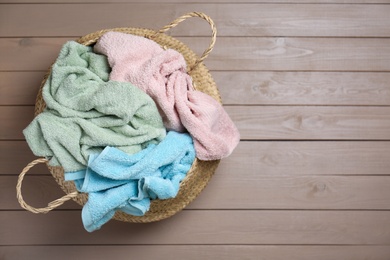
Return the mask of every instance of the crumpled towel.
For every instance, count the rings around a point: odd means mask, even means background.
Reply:
[[[111,80],[131,82],[151,96],[156,102],[164,121],[164,125],[169,129],[182,132],[186,129],[194,139],[197,157],[202,160],[211,160],[220,159],[229,155],[239,142],[240,136],[236,127],[220,104],[208,95],[193,89],[191,77],[186,72],[186,62],[181,54],[172,49],[164,50],[154,41],[138,36],[117,32],[108,32],[100,38],[94,48],[95,52],[107,55],[112,71],[110,75]]]
[[[98,229],[113,217],[116,211],[119,210],[132,215],[141,216],[149,209],[151,199],[166,199],[175,197],[178,192],[180,183],[184,178],[191,167],[195,158],[195,152],[192,139],[188,134],[170,131],[162,142],[157,145],[151,144],[145,149],[133,155],[129,155],[113,147],[107,147],[99,154],[92,154],[89,158],[88,168],[86,170],[65,173],[65,181],[74,180],[77,188],[81,192],[89,193],[87,202],[82,209],[82,219],[85,229],[90,232]]]
[[[51,157],[50,164],[54,166],[62,166],[65,171],[77,171],[85,168],[90,154],[100,152],[107,146],[117,147],[123,151],[130,154],[138,152],[151,143],[158,143],[165,137],[166,133],[161,117],[153,100],[141,90],[127,82],[121,82],[109,81],[109,74],[111,70],[107,62],[106,56],[93,53],[92,48],[70,41],[63,46],[58,58],[52,67],[52,71],[43,88],[43,97],[47,105],[46,109],[34,119],[23,132],[32,151],[37,156]]]

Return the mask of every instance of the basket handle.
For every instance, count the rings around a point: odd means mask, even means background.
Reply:
[[[22,208],[23,208],[33,213],[41,213],[45,214],[61,205],[65,202],[75,197],[80,193],[76,192],[78,191],[72,192],[64,196],[49,203],[47,207],[41,208],[35,208],[29,205],[25,202],[23,198],[21,189],[22,185],[22,182],[26,173],[33,167],[38,164],[43,163],[47,163],[48,161],[47,159],[43,158],[39,158],[29,163],[22,171],[19,175],[16,187],[17,197],[18,201]]]
[[[212,35],[211,40],[209,46],[203,53],[199,59],[191,66],[190,65],[189,71],[193,70],[195,68],[204,60],[208,57],[209,53],[213,50],[216,40],[217,30],[216,26],[214,22],[210,17],[203,13],[199,12],[191,12],[177,18],[169,24],[165,26],[161,29],[154,35],[152,37],[158,34],[166,32],[172,28],[176,27],[178,24],[191,17],[197,17],[201,18],[205,20],[210,24],[212,31]]]

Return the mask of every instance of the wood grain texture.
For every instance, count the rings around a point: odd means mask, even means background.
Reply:
[[[28,70],[32,71],[43,70],[48,70],[48,69],[58,56],[61,47],[66,41],[76,39],[74,38],[0,38],[0,55],[3,57],[0,61],[0,70],[6,71],[21,70]]]
[[[279,71],[389,71],[390,67],[390,39],[371,38],[293,38],[277,37],[271,38],[241,37],[225,38],[220,38],[218,43],[221,48],[216,47],[213,52],[206,61],[209,69],[220,70],[243,70],[250,71],[254,70]],[[200,38],[199,43],[190,41],[188,37],[181,40],[199,52],[200,46],[207,46],[207,38]]]
[[[195,260],[204,259],[209,260],[214,259],[235,260],[239,259],[254,260],[284,260],[289,259],[312,260],[327,260],[331,259],[338,260],[387,260],[390,253],[390,246],[286,246],[242,245],[152,245],[148,246],[144,245],[127,246],[123,245],[121,246],[4,246],[0,247],[0,258],[4,260],[39,259],[52,259],[61,260],[76,259],[80,258],[85,259],[105,260],[115,256],[115,259],[130,259],[145,260],[154,259],[165,260],[178,259]]]
[[[22,193],[23,197],[27,204],[37,208],[46,207],[48,203],[65,195],[52,176],[36,176],[26,176],[23,182]],[[1,197],[0,201],[0,210],[23,210],[19,204],[16,198],[16,191],[15,187],[17,182],[17,176],[0,176],[0,193]],[[75,201],[69,201],[64,204],[57,209],[79,209],[81,208]],[[4,207],[1,206],[3,204]]]
[[[0,72],[0,105],[34,105],[37,93],[45,72]]]
[[[390,71],[390,39],[370,38],[286,38],[282,37],[268,38],[244,37],[221,37],[213,51],[205,62],[209,69],[216,70],[241,70],[254,71],[258,70],[277,71]],[[73,38],[0,38],[0,54],[4,57],[0,62],[0,71],[17,71],[46,70],[56,58],[61,47],[66,41]],[[200,55],[209,43],[209,37],[177,37]]]
[[[0,129],[0,140],[13,139],[24,139],[23,132],[22,134],[23,129],[27,127],[34,117],[34,106],[0,106],[0,121],[2,122],[2,126]]]
[[[237,0],[194,1],[158,0],[0,0],[0,259],[118,259],[232,259],[351,260],[370,259],[388,260],[390,255],[390,99],[390,0]],[[59,209],[44,215],[36,215],[22,210],[15,199],[16,178],[23,167],[34,158],[21,132],[33,118],[33,107],[40,82],[47,69],[56,58],[62,45],[67,41],[103,28],[135,26],[157,29],[185,12],[202,10],[216,21],[219,32],[215,48],[205,62],[217,82],[227,111],[240,129],[242,141],[230,157],[223,159],[215,175],[201,195],[182,212],[164,221],[143,225],[113,221],[91,235],[82,228],[80,206],[69,201]],[[39,165],[26,176],[23,188],[25,199],[34,206],[42,206],[63,194],[43,164]],[[209,45],[210,29],[205,21],[190,19],[169,32],[199,54]]]
[[[253,71],[234,72],[228,71],[211,71],[222,97],[224,105],[355,105],[369,105],[382,106],[390,104],[390,73],[383,73],[367,72],[363,73],[351,72],[275,72]],[[37,92],[44,75],[46,71],[41,71],[29,72],[23,71],[21,72],[0,72],[0,105],[34,105]]]
[[[238,177],[242,174],[260,173],[261,175],[270,177],[275,176],[286,176],[284,177],[301,176],[350,175],[388,175],[390,167],[390,142],[361,142],[357,141],[339,142],[335,141],[331,142],[319,142],[313,141],[309,142],[285,141],[281,142],[269,141],[255,142],[251,141],[245,142],[242,141],[230,157],[223,159],[218,168],[218,172],[222,175],[234,175]]]
[[[250,106],[249,110],[247,106],[225,106],[225,109],[237,126],[241,135],[241,139],[248,140],[272,140],[276,139],[285,140],[390,140],[390,107],[323,107],[319,106],[313,107]],[[0,129],[0,139],[4,140],[11,139],[24,139],[22,131],[33,119],[33,106],[0,106],[0,119],[5,127]]]
[[[27,164],[34,160],[38,158],[33,155],[32,151],[30,150],[26,141],[22,140],[23,141],[0,141],[0,164],[1,166],[0,175],[18,175]],[[29,172],[29,175],[46,175],[50,174],[47,168],[43,164],[39,164],[31,169]]]
[[[265,176],[260,170],[255,172],[236,174],[224,174],[219,171],[203,192],[193,203],[189,205],[188,209],[249,209],[253,210],[274,209],[300,209],[311,210],[324,209],[373,210],[390,209],[388,201],[390,197],[390,176],[313,176],[296,176],[292,177],[278,176],[273,177]],[[45,207],[50,202],[65,195],[52,176],[31,176],[25,178],[23,185],[23,196],[28,204],[34,207]],[[16,176],[0,176],[0,210],[22,210],[16,199],[15,192]],[[62,208],[80,209],[80,206],[73,202],[66,202]]]
[[[286,38],[282,37],[270,38],[242,37],[221,37],[213,51],[205,62],[209,69],[216,70],[246,70],[251,71],[255,70],[296,71],[390,71],[390,39],[370,38]],[[0,53],[4,58],[0,60],[0,70],[5,71],[46,70],[56,58],[61,47],[66,41],[73,38],[0,38]],[[209,43],[209,37],[177,37],[197,53],[202,53]]]
[[[212,70],[253,71],[259,70],[276,71],[390,71],[390,38],[294,38],[276,37],[272,38],[244,37],[220,37],[213,51],[204,63]],[[75,38],[0,38],[0,55],[4,58],[0,59],[0,71],[27,71],[46,70],[56,58],[61,47],[66,41]],[[198,54],[203,52],[209,44],[209,37],[177,37]]]
[[[228,104],[241,105],[245,104],[256,105],[390,105],[390,73],[375,73],[369,72],[365,73],[343,72],[281,72],[245,71],[241,72],[221,71],[211,71],[213,76],[221,93],[222,99],[224,104]]]
[[[312,141],[308,142],[285,141],[281,142],[265,141],[258,142],[246,141],[242,141],[235,150],[232,155],[222,160],[218,168],[217,172],[223,176],[230,176],[255,173],[270,177],[275,176],[279,177],[283,176],[287,177],[300,176],[324,176],[328,175],[337,176],[360,175],[370,176],[371,175],[388,175],[390,167],[390,142],[361,142],[357,141],[339,142],[335,141],[331,142]],[[0,175],[18,175],[25,165],[36,158],[32,153],[25,141],[0,141],[0,152],[4,155],[0,157]],[[37,175],[47,175],[51,173],[41,163],[30,170],[28,174]]]
[[[319,4],[323,3],[346,4],[384,4],[389,3],[389,0],[318,0],[320,1],[312,0],[213,0],[212,3],[226,4],[227,3],[279,3],[283,4],[287,3],[302,4],[310,4],[314,3]],[[202,3],[207,4],[211,1],[203,0],[166,0],[162,1],[154,0],[83,0],[82,3]],[[80,3],[80,0],[44,0],[46,1],[38,0],[0,0],[0,4],[3,3],[11,4],[16,3],[76,3]]]
[[[333,245],[337,244],[350,245],[356,244],[363,245],[389,245],[390,237],[390,211],[279,211],[255,211],[209,210],[205,211],[193,210],[185,210],[171,218],[158,222],[146,224],[136,224],[114,221],[110,221],[99,231],[91,234],[85,231],[81,224],[81,211],[57,211],[38,215],[22,211],[0,211],[0,245],[59,245],[92,244],[97,245],[108,244],[125,245],[134,244],[138,245],[175,244],[179,245],[196,244],[232,244],[243,245],[247,244],[258,245],[299,245],[303,244],[312,245]]]
[[[196,10],[207,14],[215,21],[218,27],[219,36],[290,36],[307,36],[354,37],[358,36],[369,37],[390,37],[390,30],[389,5],[343,5],[321,4],[307,4],[303,5],[289,4],[220,4],[210,3],[206,4],[178,3],[158,3],[106,4],[102,3],[98,5],[84,4],[71,5],[67,4],[23,4],[4,4],[0,9],[0,16],[8,23],[0,23],[0,35],[8,37],[33,36],[77,36],[105,28],[126,27],[126,26],[159,29],[177,17],[190,11]],[[207,24],[197,19],[182,24],[173,30],[174,35],[187,36],[210,36],[210,30]],[[72,23],[69,23],[69,14],[72,14]],[[106,19],[97,19],[103,15]],[[35,19],[38,15],[41,19]]]
[[[390,107],[294,107],[275,107],[269,106],[263,107],[227,106],[225,108],[240,131],[241,139],[251,139],[262,140],[273,139],[290,140],[294,139],[299,140],[384,140],[390,140]]]

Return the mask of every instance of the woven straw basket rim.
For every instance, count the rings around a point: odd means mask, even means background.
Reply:
[[[78,193],[73,182],[64,182],[64,171],[62,167],[55,167],[47,165],[47,159],[38,159],[27,165],[20,175],[17,186],[17,197],[22,207],[34,213],[45,213],[62,204],[67,200],[72,199],[81,205],[84,205],[88,199],[87,194]],[[159,31],[141,28],[121,28],[107,29],[88,34],[76,40],[78,43],[89,46],[94,44],[105,33],[111,31],[116,31],[145,37],[153,40],[165,48],[175,49],[183,55],[190,70],[189,73],[197,90],[201,91],[209,95],[221,103],[220,95],[216,85],[206,66],[201,62],[208,54],[212,48],[207,49],[200,59],[188,46],[180,41],[164,33],[165,32],[179,23],[189,17],[201,17],[209,22],[213,23],[211,19],[204,14],[193,12],[180,17]],[[145,223],[157,221],[167,218],[179,212],[197,197],[209,182],[219,164],[219,160],[209,161],[202,161],[196,158],[190,170],[184,180],[181,182],[179,192],[175,198],[164,200],[152,200],[149,211],[143,216],[132,216],[118,210],[113,218],[120,221],[139,223]],[[21,194],[21,188],[23,177],[29,169],[39,163],[46,163],[49,170],[58,184],[67,195],[55,201],[51,202],[47,208],[36,209],[25,203]],[[42,112],[46,105],[42,95],[42,89],[51,71],[51,67],[43,79],[37,97],[35,105],[35,116]],[[215,42],[215,30],[213,30],[213,36]]]

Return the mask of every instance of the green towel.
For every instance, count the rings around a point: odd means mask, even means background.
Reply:
[[[42,94],[47,106],[43,112],[37,116],[23,132],[31,149],[36,156],[42,156],[50,159],[50,164],[54,166],[61,166],[68,172],[85,169],[88,162],[88,158],[91,153],[99,153],[107,146],[112,146],[130,154],[138,152],[151,143],[158,143],[165,137],[166,131],[162,123],[162,119],[154,102],[150,97],[138,88],[126,82],[109,81],[110,68],[105,56],[93,53],[92,48],[70,41],[63,46],[58,58],[52,67],[52,71],[43,88]]]

